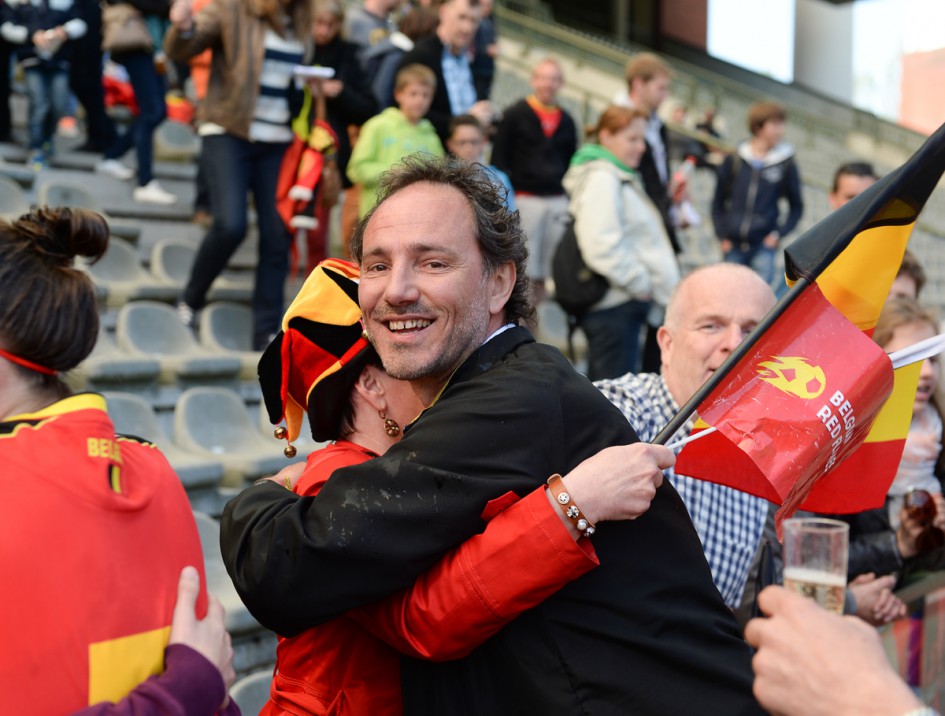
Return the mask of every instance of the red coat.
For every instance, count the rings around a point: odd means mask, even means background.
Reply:
[[[270,701],[259,716],[290,714],[401,716],[399,653],[437,661],[464,656],[521,612],[538,604],[565,584],[595,567],[598,560],[588,539],[574,540],[540,488],[520,500],[513,492],[491,502],[483,513],[488,528],[449,553],[408,589],[380,603],[351,612],[292,638],[280,639]],[[315,495],[335,469],[364,462],[375,455],[352,443],[341,441],[309,456],[306,471],[295,490],[301,494]]]
[[[12,417],[0,422],[0,568],[5,582],[0,592],[0,711],[13,714],[65,714],[102,701],[117,701],[150,675],[162,672],[180,571],[186,565],[196,566],[203,576],[203,558],[192,511],[180,481],[156,447],[141,440],[116,436],[101,395],[79,394],[31,414]],[[198,600],[198,615],[206,613],[206,593]]]

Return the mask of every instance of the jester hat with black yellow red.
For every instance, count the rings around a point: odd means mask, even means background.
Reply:
[[[338,438],[343,409],[350,399],[351,391],[365,365],[377,356],[363,334],[360,309],[357,300],[359,270],[355,264],[337,259],[328,259],[319,263],[308,277],[283,318],[282,329],[263,354],[258,365],[258,376],[270,422],[275,425],[285,419],[289,442],[298,438],[304,414],[308,413],[313,438],[319,442]]]

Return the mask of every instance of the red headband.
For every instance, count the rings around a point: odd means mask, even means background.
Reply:
[[[33,371],[46,375],[56,375],[58,371],[42,366],[8,352],[0,348],[0,356],[14,363]]]

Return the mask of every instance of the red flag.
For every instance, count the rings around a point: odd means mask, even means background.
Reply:
[[[696,411],[705,416],[710,399],[721,394],[740,400],[738,394],[722,392],[721,386],[751,355],[757,356],[756,344],[775,346],[769,353],[804,358],[804,353],[791,354],[768,341],[768,334],[782,331],[789,322],[817,336],[810,348],[827,346],[818,318],[791,309],[815,288],[842,314],[843,319],[861,330],[861,339],[872,332],[917,217],[945,169],[945,124],[906,163],[814,226],[785,250],[786,275],[794,287],[654,439],[657,444],[665,443]],[[895,474],[902,443],[910,424],[912,399],[907,382],[897,380],[897,398],[884,410],[883,429],[869,433],[862,452],[848,466],[841,463],[837,472],[814,487],[805,509],[815,506],[822,510],[849,512],[880,504]],[[743,436],[734,442],[714,434],[699,441],[705,445],[687,447],[676,466],[677,472],[732,485],[724,474],[732,469],[739,474],[737,487],[780,503],[784,499],[791,503],[779,512],[779,517],[797,506],[809,484],[801,484],[797,490],[785,492],[783,470],[804,480],[817,479],[817,470],[792,471],[789,463],[773,461],[766,464],[765,473],[736,447],[736,442],[751,447],[762,444],[762,430],[742,425]],[[842,338],[833,336],[830,349],[842,354],[855,386],[859,384],[859,356],[849,353],[846,343],[854,337]],[[790,426],[787,431],[802,429],[792,413],[779,416]],[[783,436],[784,432],[772,426],[779,419],[768,414],[765,429]],[[857,446],[864,436],[851,437],[838,459],[849,455],[848,446]],[[822,365],[811,359],[808,365]]]
[[[698,409],[702,424],[714,426],[718,433],[687,444],[674,466],[677,473],[724,484],[782,504],[781,514],[789,514],[801,503],[819,478],[847,458],[864,441],[877,414],[893,389],[893,371],[888,355],[829,303],[815,284],[806,289],[728,373],[728,381],[711,392]],[[884,496],[889,482],[879,486]]]

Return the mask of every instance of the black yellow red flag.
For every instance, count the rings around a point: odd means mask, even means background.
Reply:
[[[812,441],[799,458],[817,467],[800,471],[782,459],[761,466],[754,462],[755,453],[765,445],[777,452],[779,441],[803,442],[795,414],[757,414],[756,425],[749,431],[752,402],[743,407],[741,438],[732,441],[724,433],[738,431],[723,424],[729,419],[712,413],[715,423],[705,419],[712,405],[719,409],[727,402],[743,400],[743,390],[724,392],[724,384],[741,379],[735,369],[771,353],[802,359],[803,351],[788,352],[776,347],[785,322],[798,322],[802,334],[820,337],[802,345],[817,354],[816,346],[848,356],[845,368],[855,385],[873,363],[848,354],[839,336],[826,336],[818,322],[825,319],[822,311],[808,313],[820,300],[807,300],[816,291],[864,338],[871,335],[919,214],[945,170],[945,126],[941,127],[907,162],[803,234],[785,252],[785,271],[790,290],[730,357],[680,410],[653,442],[665,443],[696,413],[722,432],[686,446],[676,466],[676,472],[719,482],[733,459],[745,464],[733,450],[745,455],[755,465],[753,477],[743,477],[741,484],[724,483],[785,504],[778,515],[783,517],[798,506],[836,512],[852,512],[880,504],[894,475],[909,423],[914,382],[897,378],[892,398],[871,432],[862,431],[863,424],[872,425],[876,411],[867,419],[865,410],[859,409],[860,427],[847,436],[841,454],[834,455],[832,442]],[[845,464],[862,466],[877,449],[884,459],[871,461],[866,472],[839,468]],[[887,382],[866,388],[881,397],[880,408],[890,395]],[[765,383],[760,374],[748,372],[748,383]],[[818,358],[809,360],[807,365],[823,367]],[[773,339],[757,346],[773,331]]]

